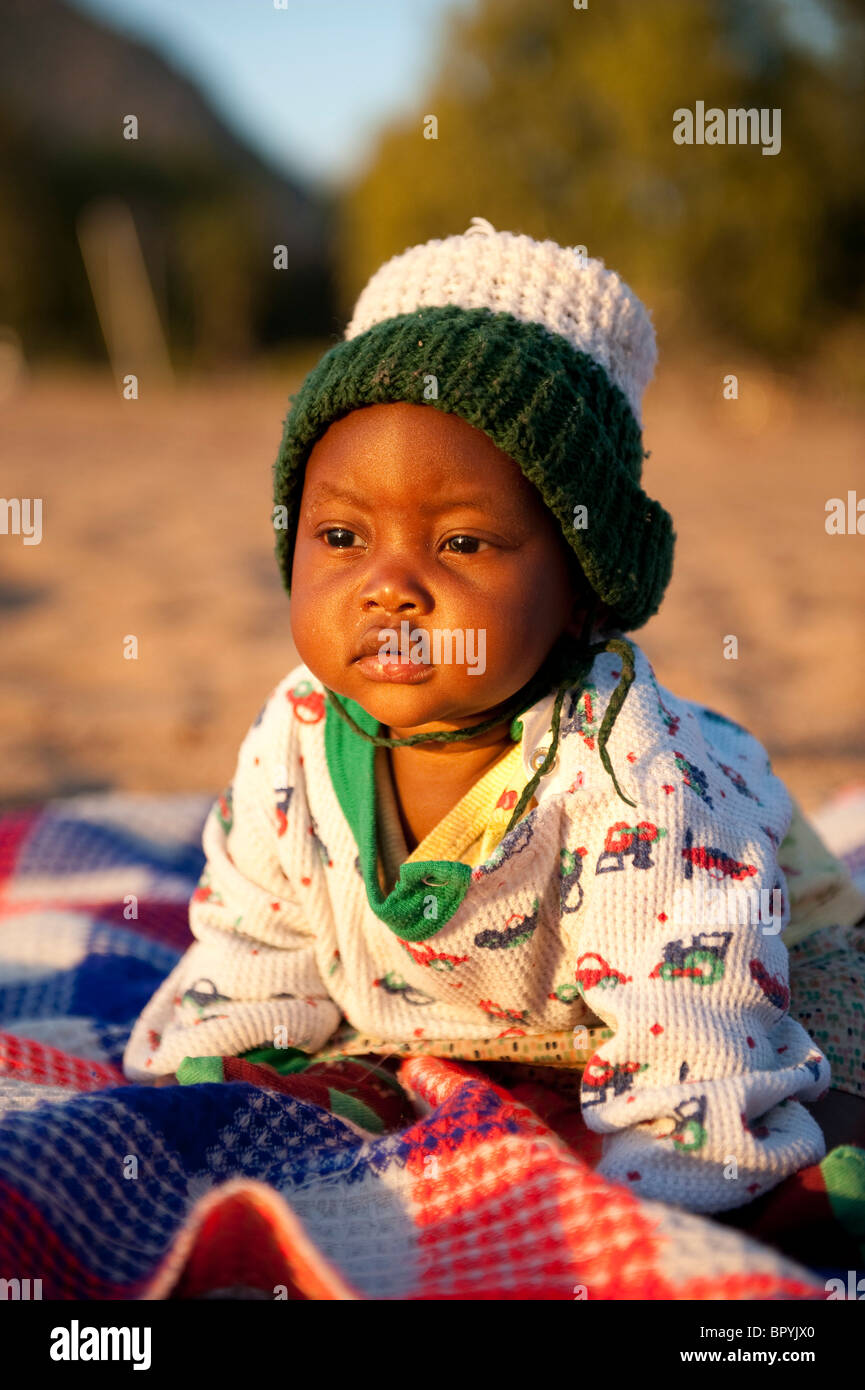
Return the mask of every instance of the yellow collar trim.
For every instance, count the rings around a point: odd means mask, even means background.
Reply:
[[[400,865],[405,862],[439,860],[467,863],[473,867],[485,860],[502,838],[514,806],[527,780],[523,764],[521,743],[515,743],[469,790],[416,847],[409,855],[402,829],[396,797],[385,750],[379,750],[376,761],[377,819],[380,871],[390,886],[397,880]],[[533,799],[525,814],[537,803]]]

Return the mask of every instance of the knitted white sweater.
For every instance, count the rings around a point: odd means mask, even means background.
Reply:
[[[621,786],[637,810],[619,800],[597,754],[596,732],[620,671],[615,654],[597,656],[583,697],[565,699],[558,759],[535,793],[539,804],[477,869],[450,862],[404,864],[398,884],[386,895],[377,878],[373,750],[325,707],[321,683],[300,666],[275,688],[242,744],[232,786],[211,810],[202,839],[208,862],[189,910],[195,942],[152,998],[134,1027],[123,1061],[129,1079],[146,1080],[175,1071],[185,1056],[234,1055],[265,1044],[317,1051],[344,1017],[363,1034],[382,1039],[491,1038],[513,1027],[529,1033],[605,1023],[616,1031],[585,1068],[580,1099],[587,1125],[607,1136],[599,1172],[645,1196],[707,1213],[738,1207],[826,1154],[822,1131],[797,1098],[814,1101],[830,1086],[829,1064],[798,1022],[788,1018],[788,956],[779,934],[790,914],[776,851],[791,821],[791,803],[758,741],[737,726],[658,687],[648,659],[635,644],[636,676],[607,746]],[[549,740],[552,695],[523,715],[523,759],[528,780],[532,754]],[[355,717],[371,732],[377,725],[354,706]]]

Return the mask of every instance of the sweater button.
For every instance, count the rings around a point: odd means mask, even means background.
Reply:
[[[444,888],[449,886],[448,880],[439,880],[428,876],[424,876],[421,881],[424,885],[436,888]]]
[[[549,752],[549,747],[540,747],[535,750],[530,757],[529,762],[533,771],[538,771]],[[557,766],[559,761],[558,754],[556,754],[551,765],[547,770],[548,773],[554,771]]]

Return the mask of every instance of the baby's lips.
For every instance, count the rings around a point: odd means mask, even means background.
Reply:
[[[409,652],[400,650],[395,656],[389,652],[379,655],[378,659],[382,665],[410,665],[431,664],[415,661],[411,656]]]
[[[364,633],[352,659],[356,661],[365,656],[378,655],[383,647],[390,647],[386,637],[381,635],[389,630],[384,624],[380,624]],[[411,649],[400,647],[398,657],[392,657],[389,650],[381,658],[382,662],[391,661],[402,661],[409,662]]]

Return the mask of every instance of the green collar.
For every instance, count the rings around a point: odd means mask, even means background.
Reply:
[[[382,895],[377,874],[378,859],[374,762],[376,746],[357,736],[327,702],[324,733],[326,761],[335,793],[358,846],[360,866],[370,908],[399,938],[412,942],[424,941],[437,933],[454,915],[463,901],[471,880],[472,868],[467,864],[451,861],[426,861],[403,863],[397,882],[389,894]],[[380,724],[354,701],[343,697],[343,705],[362,729],[371,734],[379,734]]]

